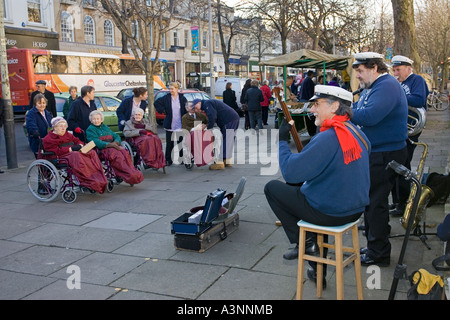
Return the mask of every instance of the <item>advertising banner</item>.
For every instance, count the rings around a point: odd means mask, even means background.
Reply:
[[[198,26],[194,26],[192,27],[191,28],[192,46],[191,52],[199,52],[199,28]]]

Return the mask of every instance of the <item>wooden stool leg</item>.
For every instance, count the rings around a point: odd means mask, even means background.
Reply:
[[[354,225],[352,229],[353,250],[356,255],[355,262],[354,260],[355,270],[355,275],[357,287],[357,294],[358,300],[363,300],[363,288],[362,281],[361,268],[360,253],[359,248],[358,233],[358,229],[357,225]]]
[[[301,228],[300,227],[299,244],[298,266],[297,283],[297,290],[296,299],[298,300],[302,300],[303,287],[304,273],[304,254],[305,250],[306,232]]]
[[[316,266],[316,294],[318,298],[322,298],[323,284],[323,263],[317,263]],[[319,251],[320,257],[323,257],[324,250],[323,243],[323,234],[318,233],[317,236],[317,243],[319,247]]]
[[[335,236],[335,243],[336,265],[336,277],[337,295],[337,299],[339,300],[343,300],[344,296],[344,289],[343,268],[343,248],[342,235],[341,233],[337,233],[333,236]]]

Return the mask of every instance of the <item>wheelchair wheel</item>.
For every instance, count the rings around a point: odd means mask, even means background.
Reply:
[[[114,181],[112,180],[108,180],[107,189],[106,187],[107,192],[112,192],[114,187]]]
[[[185,160],[184,166],[185,164],[186,169],[191,170],[193,168],[194,164],[194,158],[193,158],[189,160]]]
[[[27,184],[30,191],[38,200],[45,202],[49,202],[55,199],[58,195],[60,191],[61,185],[61,178],[59,172],[56,168],[50,161],[40,159],[33,161],[27,170]]]
[[[75,201],[77,197],[76,192],[72,189],[67,189],[62,193],[62,197],[65,202],[67,203],[71,203],[75,202]]]
[[[129,153],[131,158],[133,161],[134,163],[134,153],[131,146],[128,142],[124,141],[122,141],[121,144],[122,147],[126,149]]]

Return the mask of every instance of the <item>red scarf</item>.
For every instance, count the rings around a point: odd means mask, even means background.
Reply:
[[[343,152],[344,159],[345,165],[360,158],[361,156],[362,150],[357,140],[349,130],[343,123],[344,121],[348,121],[349,119],[348,115],[342,116],[335,115],[332,119],[326,119],[323,123],[320,132],[325,131],[332,127],[334,127],[336,134]]]

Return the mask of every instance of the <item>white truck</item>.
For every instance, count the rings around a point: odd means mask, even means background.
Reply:
[[[218,99],[223,99],[223,91],[225,91],[227,82],[228,83],[232,83],[232,90],[235,91],[238,106],[241,107],[240,99],[241,95],[241,91],[247,79],[246,78],[242,78],[229,76],[230,77],[219,77],[216,82],[215,85],[215,98]]]

